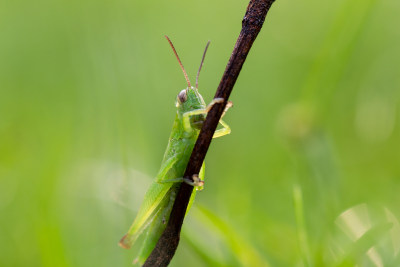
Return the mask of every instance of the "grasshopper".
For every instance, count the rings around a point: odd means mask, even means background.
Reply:
[[[185,77],[187,84],[187,88],[180,91],[177,97],[176,104],[177,110],[172,130],[159,172],[145,195],[145,197],[136,217],[127,234],[120,240],[119,245],[124,248],[130,248],[135,242],[141,234],[145,235],[144,241],[134,262],[135,263],[143,264],[155,246],[166,226],[181,182],[185,182],[197,188],[192,193],[187,211],[189,210],[193,202],[196,191],[203,189],[204,183],[204,162],[198,175],[195,175],[191,178],[182,178],[206,115],[212,106],[216,103],[221,103],[225,100],[221,98],[215,98],[207,107],[204,101],[198,90],[198,79],[210,41],[207,43],[196,78],[196,86],[192,87],[190,81],[181,61],[170,39],[165,35],[176,57]],[[230,127],[224,121],[219,120],[223,128],[216,130],[212,138],[218,137],[231,133]],[[229,101],[226,106],[225,111],[233,104]]]

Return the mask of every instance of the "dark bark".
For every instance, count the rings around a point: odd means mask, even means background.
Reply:
[[[186,177],[191,177],[199,172],[205,157],[213,136],[232,90],[251,47],[262,27],[266,16],[274,0],[251,0],[247,8],[246,13],[242,21],[242,28],[216,93],[214,98],[223,98],[225,102],[215,104],[208,113],[192,153],[184,175]],[[151,254],[143,266],[167,266],[174,255],[178,245],[180,237],[180,233],[187,207],[193,187],[185,183],[182,183],[174,204],[169,221],[165,230]]]

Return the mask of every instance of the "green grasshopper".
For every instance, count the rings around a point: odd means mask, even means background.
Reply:
[[[165,36],[169,43],[177,59],[185,77],[188,87],[179,92],[176,102],[177,112],[168,144],[161,166],[155,180],[150,186],[146,194],[143,202],[134,221],[127,234],[120,240],[119,245],[124,248],[130,248],[142,233],[146,235],[137,257],[134,262],[143,264],[154,248],[158,240],[165,229],[167,223],[181,182],[185,182],[197,188],[193,191],[187,211],[192,204],[195,196],[196,190],[201,190],[204,185],[204,162],[198,175],[194,175],[192,179],[183,177],[185,170],[206,115],[212,106],[216,103],[221,103],[225,100],[221,98],[215,98],[207,107],[202,97],[198,91],[198,80],[199,76],[209,44],[209,41],[206,46],[196,78],[196,87],[192,87],[189,78],[173,45],[169,38]],[[228,125],[220,119],[223,128],[216,130],[212,138],[219,137],[230,133],[231,131]],[[228,102],[224,113],[233,103]]]

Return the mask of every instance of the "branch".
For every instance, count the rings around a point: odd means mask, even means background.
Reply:
[[[262,27],[266,16],[274,0],[250,0],[246,13],[242,21],[242,28],[224,73],[214,98],[223,98],[224,102],[213,105],[207,115],[200,132],[185,172],[184,177],[191,177],[199,172],[212,139],[213,134],[216,129],[234,85],[237,79],[251,47]],[[186,183],[181,183],[167,226],[151,254],[148,258],[143,266],[167,266],[174,255],[178,245],[180,237],[180,233],[187,207],[193,189],[194,188]]]

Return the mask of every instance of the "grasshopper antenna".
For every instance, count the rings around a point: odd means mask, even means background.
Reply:
[[[201,69],[203,65],[205,57],[208,47],[210,43],[210,41],[208,41],[205,48],[202,58],[198,71],[196,78],[196,87],[194,88],[198,89],[198,81]]]
[[[191,88],[191,84],[187,74],[179,57],[174,47],[174,46],[171,41],[167,35],[165,35],[165,37],[169,43],[176,57],[183,72],[188,85],[188,88]]]

